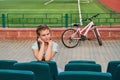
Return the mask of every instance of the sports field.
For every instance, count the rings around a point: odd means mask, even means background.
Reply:
[[[34,14],[39,13],[46,14],[55,13],[53,14],[61,13],[63,15],[68,14],[68,15],[72,13],[77,13],[74,15],[76,16],[72,18],[77,20],[78,21],[73,20],[76,22],[80,22],[80,18],[85,17],[87,16],[85,15],[80,14],[83,13],[110,13],[111,11],[111,10],[107,8],[100,4],[98,0],[0,0],[0,14],[3,13],[7,14],[12,13],[32,13]],[[53,17],[51,18],[57,18],[55,17],[59,18],[58,15],[52,15]],[[107,14],[106,14],[103,16],[102,17],[106,16],[110,16]],[[30,18],[32,18],[35,16],[30,16]],[[62,18],[65,16],[61,17],[60,15],[60,18]],[[64,21],[62,22],[60,23],[62,23],[66,22]],[[13,16],[18,16],[16,15],[12,15]],[[75,18],[79,18],[78,20]],[[77,2],[80,1],[80,3]],[[88,15],[91,16],[91,15],[92,14]],[[17,18],[19,17],[15,17]],[[29,18],[28,16],[27,18]]]
[[[3,0],[1,1],[0,2],[0,11],[3,12],[8,12],[6,13],[12,12],[13,14],[13,12],[28,13],[28,12],[33,13],[65,13],[72,12],[76,12],[78,11],[77,6],[77,1],[71,0],[71,4],[69,1],[69,0],[66,1],[62,0],[53,0],[55,1],[47,0]]]
[[[0,0],[0,13],[8,12],[7,13],[13,12],[11,13],[16,12],[25,13],[25,12],[29,13],[28,12],[34,13],[38,12],[39,13],[69,13],[78,12],[78,0]],[[88,13],[95,12],[110,12],[109,10],[99,5],[101,4],[96,1],[98,0],[80,0],[80,5],[82,13],[87,12],[87,13],[90,12]]]

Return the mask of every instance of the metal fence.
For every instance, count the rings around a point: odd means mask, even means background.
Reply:
[[[76,23],[80,23],[79,14],[77,13],[70,13],[66,14],[60,13],[9,13],[5,14],[1,14],[0,19],[0,26],[4,27],[15,28],[33,28],[39,25],[40,24],[46,24],[50,26],[51,27],[67,27],[72,26],[72,24]],[[96,24],[97,25],[102,26],[106,25],[111,27],[115,25],[120,25],[120,13],[98,13],[101,15],[97,17],[94,21]],[[96,14],[97,13],[82,13],[81,16],[82,14],[82,19],[90,17]],[[83,26],[84,26],[89,22],[83,22]]]

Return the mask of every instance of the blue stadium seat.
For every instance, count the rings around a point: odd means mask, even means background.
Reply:
[[[23,63],[15,63],[14,65],[14,69],[21,70],[26,70],[33,71],[35,75],[35,80],[53,80],[50,73],[49,65],[46,63],[33,63],[29,62],[25,62]]]
[[[0,69],[0,80],[35,80],[34,77],[34,73],[32,71],[28,71],[14,70]]]
[[[94,72],[88,71],[64,71],[66,72],[61,72],[58,76],[58,80],[112,80],[112,77],[110,73]]]
[[[51,75],[53,79],[53,80],[57,80],[56,79],[58,75],[58,72],[57,65],[55,61],[47,61],[49,62],[43,61],[30,61],[33,63],[47,63],[49,66]]]
[[[0,60],[0,69],[13,69],[13,64],[18,62],[15,60]]]
[[[120,80],[120,64],[119,64],[116,69],[115,76],[114,80]]]
[[[101,72],[101,65],[100,64],[96,64],[86,63],[69,63],[65,65],[65,67],[64,71],[90,71]]]
[[[117,79],[115,79],[117,66],[120,64],[120,60],[116,60],[114,61],[110,61],[108,64],[106,73],[107,72],[108,72],[112,74],[112,79],[115,80]]]
[[[67,63],[91,63],[96,64],[96,62],[92,60],[72,60]]]

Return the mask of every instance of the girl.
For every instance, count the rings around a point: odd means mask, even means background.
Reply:
[[[36,31],[37,37],[37,41],[33,44],[32,49],[33,53],[35,57],[38,61],[48,61],[53,60],[54,57],[56,53],[58,53],[57,45],[58,47],[57,43],[56,43],[53,41],[52,41],[49,27],[46,25],[42,25],[38,26],[38,27]]]

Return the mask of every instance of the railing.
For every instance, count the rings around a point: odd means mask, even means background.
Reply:
[[[80,23],[80,21],[78,13],[71,13],[67,14],[57,13],[8,13],[6,14],[1,14],[0,19],[0,26],[4,27],[15,28],[13,27],[18,28],[26,28],[24,27],[30,28],[32,27],[33,28],[39,25],[40,24],[46,24],[50,26],[51,27],[67,27],[72,26],[73,23]],[[111,27],[115,25],[120,25],[120,13],[98,13],[101,15],[97,17],[94,21],[96,24],[97,25],[101,26],[106,25]],[[92,16],[93,15],[97,13],[82,13],[82,19]],[[83,26],[87,24],[87,22],[83,22],[84,25]]]

